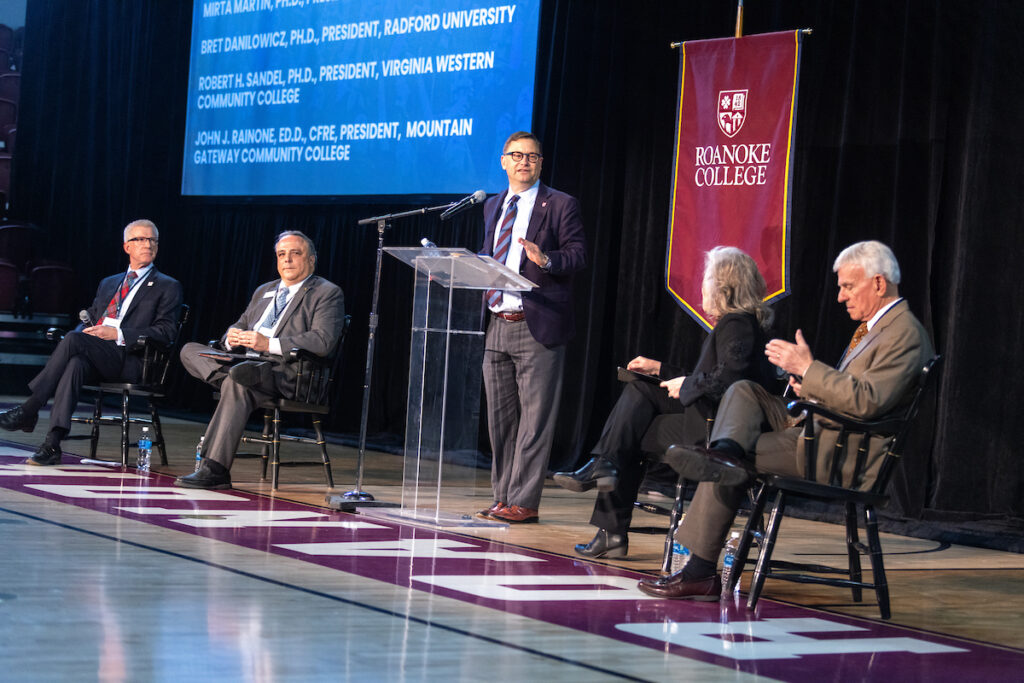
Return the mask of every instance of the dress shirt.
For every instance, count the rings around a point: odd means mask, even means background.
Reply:
[[[143,282],[153,268],[152,263],[147,266],[133,271],[137,274],[137,279],[121,304],[117,321],[123,320],[138,290],[143,286]],[[125,346],[124,335],[119,325],[117,328],[117,345],[121,346]],[[115,296],[124,282],[124,277],[115,292]],[[130,269],[125,274],[125,279],[132,270]]]
[[[288,293],[285,305],[270,332],[268,339],[269,353],[278,356],[283,356],[280,339],[275,336],[278,328],[284,319],[295,297],[296,292],[303,286],[308,279],[308,276],[306,279],[287,287]],[[257,323],[253,329],[259,331],[263,326],[263,322],[272,315],[274,308],[274,303],[281,287],[281,282],[278,287],[269,292],[271,300]]]
[[[525,238],[539,189],[539,180],[527,190],[517,193],[509,189],[496,226],[492,250],[497,248],[497,244],[500,234],[500,226],[508,207],[512,195],[518,194],[517,213],[513,226],[511,242],[505,264],[510,269],[519,274],[524,249],[522,245],[517,241],[521,238]],[[521,295],[517,292],[503,291],[501,304],[491,308],[492,312],[518,312],[523,310]]]

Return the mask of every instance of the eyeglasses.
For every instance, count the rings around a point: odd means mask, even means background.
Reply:
[[[502,156],[509,156],[515,162],[520,162],[525,158],[531,163],[537,163],[542,157],[542,155],[535,153],[524,153],[520,151],[504,152]]]
[[[134,237],[128,239],[126,243],[135,243],[148,242],[154,246],[158,245],[158,238],[142,237]]]

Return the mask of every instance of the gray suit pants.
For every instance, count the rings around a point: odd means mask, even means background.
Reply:
[[[201,356],[201,353],[210,351],[208,346],[196,343],[189,343],[184,346],[180,354],[183,366],[191,375],[218,388],[221,394],[220,400],[206,430],[203,448],[205,457],[217,462],[227,468],[231,466],[249,415],[264,401],[276,396],[275,387],[244,387],[233,381],[228,375],[229,365]]]
[[[493,455],[492,482],[494,500],[533,509],[538,509],[546,474],[561,395],[565,346],[548,348],[534,339],[525,321],[511,322],[492,316],[486,335],[483,365],[483,375],[487,404],[488,428]]]
[[[801,429],[796,427],[778,431],[769,431],[767,414],[777,407],[763,405],[768,401],[782,401],[777,397],[768,395],[753,382],[746,380],[734,383],[726,392],[719,406],[711,440],[730,439],[741,445],[748,454],[754,453],[754,463],[757,470],[798,477],[796,449]],[[677,533],[677,540],[703,559],[716,562],[740,506],[746,494],[747,486],[725,486],[709,482],[700,482]]]

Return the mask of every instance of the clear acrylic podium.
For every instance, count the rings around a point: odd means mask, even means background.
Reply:
[[[402,501],[400,510],[377,509],[375,513],[444,526],[496,524],[473,518],[477,481],[484,480],[489,491],[490,481],[476,466],[484,333],[480,329],[483,289],[526,291],[537,286],[492,258],[475,254],[465,249],[396,247],[383,250],[415,269],[414,300],[411,337]],[[442,512],[442,486],[449,497],[450,512]]]

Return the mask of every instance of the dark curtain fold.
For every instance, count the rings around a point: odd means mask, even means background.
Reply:
[[[813,27],[804,43],[794,169],[792,295],[777,304],[776,333],[789,338],[800,327],[819,358],[835,362],[854,326],[836,302],[831,262],[843,246],[862,239],[878,238],[892,245],[903,267],[902,291],[947,358],[938,392],[894,486],[895,511],[916,519],[1023,518],[1021,464],[1014,449],[1024,435],[1017,409],[1024,397],[1015,362],[1024,326],[1024,281],[1016,275],[1021,247],[1022,60],[1023,7],[1011,0],[765,0],[746,7],[746,33]],[[186,334],[199,341],[218,336],[242,309],[255,286],[275,276],[270,243],[280,229],[302,229],[319,244],[319,272],[342,285],[353,322],[329,428],[346,433],[358,430],[377,230],[355,225],[358,218],[430,203],[437,198],[400,198],[401,204],[341,201],[208,200],[179,196],[192,3],[97,0],[34,0],[28,7],[19,145],[12,195],[12,213],[49,229],[53,254],[76,263],[86,301],[99,278],[123,267],[119,228],[132,218],[150,216],[163,230],[158,267],[182,280],[195,315]],[[677,3],[549,0],[542,5],[535,128],[545,145],[544,181],[581,199],[588,238],[590,266],[577,280],[578,335],[571,345],[553,467],[570,466],[590,450],[618,393],[613,368],[640,353],[685,366],[694,361],[704,335],[665,293],[664,272],[679,54],[669,42],[731,35],[734,6],[713,0]],[[370,432],[399,434],[403,431],[412,274],[385,256]],[[388,246],[415,245],[426,235],[439,244],[480,248],[481,217],[478,209],[441,225],[434,217],[402,222],[384,236]],[[172,403],[191,408],[210,407],[208,393],[198,382],[177,376]]]

